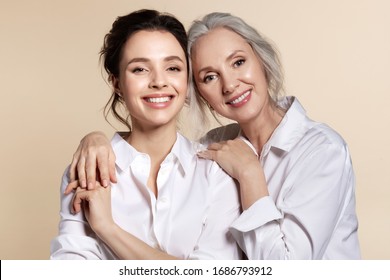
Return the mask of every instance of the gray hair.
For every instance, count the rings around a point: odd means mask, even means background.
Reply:
[[[194,21],[188,32],[188,50],[191,65],[191,59],[192,49],[198,39],[212,30],[218,28],[224,28],[232,31],[243,37],[252,48],[261,61],[264,67],[266,79],[268,86],[268,91],[272,100],[276,102],[284,95],[283,86],[283,73],[278,51],[269,41],[256,30],[241,19],[228,13],[223,13],[215,12],[205,16],[200,20]],[[188,97],[190,115],[196,123],[208,124],[207,111],[207,102],[200,94],[195,83],[193,75],[192,67],[190,67],[189,80],[189,99]],[[212,113],[215,117],[213,110]]]

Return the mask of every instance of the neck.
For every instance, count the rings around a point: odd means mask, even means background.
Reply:
[[[273,102],[269,102],[263,109],[259,115],[255,118],[245,123],[239,123],[244,136],[250,141],[255,148],[258,154],[260,155],[264,146],[270,138],[273,133],[283,118],[285,114],[284,110],[276,106]]]
[[[177,123],[173,122],[169,124],[159,127],[152,127],[148,128],[142,127],[138,127],[137,125],[133,125],[133,129],[129,136],[127,140],[137,151],[148,154],[150,158],[151,162],[150,172],[148,177],[147,184],[148,188],[153,192],[156,197],[158,196],[158,192],[157,179],[160,166],[163,161],[170,152],[176,140],[177,136],[176,124]]]
[[[137,151],[148,154],[153,162],[161,163],[163,160],[169,153],[176,140],[177,132],[176,125],[171,125],[155,128],[141,128],[134,125],[132,131],[127,139],[127,140]]]

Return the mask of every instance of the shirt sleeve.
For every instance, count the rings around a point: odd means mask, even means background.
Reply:
[[[249,208],[232,224],[231,231],[237,241],[250,259],[321,259],[328,245],[337,225],[341,219],[354,188],[354,176],[348,150],[346,146],[327,144],[321,146],[302,157],[281,184],[290,186],[282,190],[276,198],[266,197],[260,199]]]
[[[60,212],[59,235],[51,241],[50,252],[50,259],[56,260],[75,259],[73,260],[92,259],[98,260],[103,258],[102,248],[96,238],[94,233],[88,224],[82,212],[80,212],[74,215],[70,212],[71,202],[73,197],[73,193],[66,195],[63,193],[69,181],[68,172],[69,168],[67,168],[62,178],[61,189],[61,207]]]
[[[209,181],[210,192],[209,199],[209,207],[207,213],[207,217],[204,222],[202,231],[194,251],[190,254],[189,259],[200,259],[204,260],[211,259],[221,260],[226,259],[242,259],[242,252],[229,230],[229,226],[239,217],[241,209],[239,198],[238,188],[234,180],[229,176],[215,163],[213,163]]]

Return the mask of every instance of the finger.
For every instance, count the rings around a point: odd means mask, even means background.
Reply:
[[[99,173],[100,173],[100,181],[102,186],[107,187],[109,183],[110,178],[109,169],[109,162],[107,158],[103,156],[98,156],[97,160]]]
[[[79,196],[78,196],[75,194],[72,199],[70,207],[71,209],[71,213],[73,214],[77,214],[81,209],[81,205],[82,201]]]
[[[81,206],[82,209],[84,213],[85,218],[87,219],[88,223],[90,223],[89,218],[90,217],[89,204],[84,201],[82,201]]]
[[[96,161],[96,155],[94,154],[88,154],[88,156],[86,160],[86,164],[85,169],[87,181],[87,189],[90,190],[94,189],[94,187],[96,183],[96,175],[97,177],[96,168],[97,168]]]
[[[102,190],[103,188],[103,190],[106,189],[106,188],[101,185],[99,181],[100,180],[97,180],[95,186],[94,185],[94,189],[93,191],[97,192]]]
[[[72,207],[71,210],[73,214],[79,213],[81,211],[82,205],[83,200],[88,201],[89,201],[89,191],[82,191],[82,189],[77,189],[77,190],[72,200],[71,207]]]
[[[211,150],[202,150],[204,151],[199,151],[197,154],[198,157],[205,159],[214,160],[215,156],[215,152]]]
[[[76,179],[75,181],[70,182],[67,186],[64,192],[65,196],[66,195],[70,193],[74,190],[78,188],[76,187],[79,187],[79,183]]]
[[[207,148],[209,150],[219,150],[224,146],[226,142],[217,142],[219,143],[214,143],[210,144]]]
[[[82,188],[86,188],[87,186],[86,180],[85,167],[85,159],[84,157],[80,157],[78,162],[77,165],[77,169],[78,179],[80,184]]]
[[[251,143],[249,140],[243,138],[239,138],[235,140],[238,142],[239,140],[240,142],[241,143],[243,148],[242,149],[250,150],[248,149],[250,149],[258,158],[259,154],[256,149]]]
[[[116,183],[117,183],[116,172],[115,166],[115,162],[116,158],[114,153],[111,153],[109,159],[109,174],[111,182]]]
[[[70,181],[75,181],[76,179],[76,169],[79,157],[79,155],[77,151],[76,152],[73,156],[71,164],[69,169]]]

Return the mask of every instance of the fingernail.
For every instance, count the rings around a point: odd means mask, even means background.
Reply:
[[[86,181],[84,180],[82,180],[81,183],[82,188],[86,188],[87,186]]]
[[[103,186],[106,187],[108,186],[108,182],[105,178],[103,181]]]
[[[94,187],[92,183],[90,183],[92,182],[88,183],[88,190],[94,189],[92,188]]]

